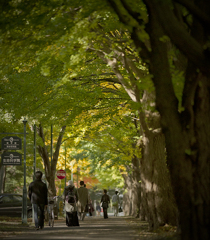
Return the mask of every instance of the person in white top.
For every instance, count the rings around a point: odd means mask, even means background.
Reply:
[[[68,182],[68,186],[64,188],[63,198],[65,206],[66,216],[66,224],[68,227],[73,226],[79,226],[79,222],[78,219],[76,203],[77,203],[78,199],[77,191],[72,180],[69,180]]]
[[[115,193],[112,197],[112,204],[114,211],[114,216],[117,216],[118,214],[118,209],[120,201],[118,193],[118,191],[115,191]]]

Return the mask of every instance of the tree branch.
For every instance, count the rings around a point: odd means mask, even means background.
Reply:
[[[162,26],[165,32],[170,38],[172,42],[173,43],[184,53],[187,58],[205,72],[209,73],[210,69],[209,64],[210,66],[210,61],[208,57],[205,53],[202,46],[192,37],[180,23],[176,18],[168,3],[168,2],[157,0],[143,0],[148,8],[157,13],[158,19],[158,20]]]
[[[65,132],[66,126],[63,126],[60,131],[58,139],[56,144],[56,148],[54,153],[53,156],[53,164],[51,164],[51,170],[54,171],[56,170],[56,167],[58,159],[60,147],[62,142],[63,136]]]
[[[197,7],[191,0],[173,0],[176,2],[187,8],[190,13],[192,14],[197,18],[203,23],[209,25],[210,25],[210,17],[204,12],[199,8],[199,4]]]

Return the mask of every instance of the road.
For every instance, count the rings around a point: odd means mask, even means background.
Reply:
[[[111,216],[107,219],[100,217],[86,217],[84,221],[80,221],[80,227],[67,227],[64,220],[60,221],[56,221],[54,227],[50,228],[49,226],[45,226],[45,228],[41,230],[35,231],[37,230],[31,228],[26,231],[20,233],[3,239],[8,239],[6,240],[15,239],[39,239],[37,240],[46,239],[63,239],[86,240],[94,240],[99,239],[106,240],[135,240],[140,239],[136,229],[129,226],[128,222],[125,217],[115,217]]]

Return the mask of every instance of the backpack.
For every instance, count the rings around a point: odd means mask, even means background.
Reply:
[[[76,203],[76,197],[74,191],[74,189],[70,189],[69,191],[68,189],[68,192],[66,196],[66,200],[69,204],[73,204]]]

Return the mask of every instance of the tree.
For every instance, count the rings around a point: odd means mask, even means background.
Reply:
[[[132,181],[134,176],[136,176],[134,169],[141,167],[142,192],[144,193],[142,198],[145,202],[144,207],[150,225],[150,229],[156,229],[160,224],[169,223],[176,224],[176,210],[165,159],[165,146],[164,137],[160,129],[159,116],[155,110],[154,105],[153,86],[151,86],[147,72],[148,70],[136,55],[135,49],[126,31],[122,26],[116,26],[119,28],[121,27],[120,32],[112,27],[112,31],[103,31],[109,27],[102,20],[98,23],[97,19],[92,18],[90,24],[87,21],[83,29],[78,30],[85,32],[85,29],[91,29],[95,33],[94,38],[94,44],[92,44],[93,40],[89,40],[90,43],[86,49],[90,49],[109,66],[114,73],[117,79],[113,79],[111,80],[121,84],[132,101],[130,104],[132,109],[137,110],[137,114],[140,126],[139,136],[142,136],[141,147],[142,154],[140,163],[138,163],[137,156],[133,155],[133,175],[126,179],[128,186],[135,186]],[[134,189],[130,192],[129,197],[134,196],[136,191]],[[138,202],[138,195],[133,198],[134,202]],[[99,43],[96,40],[97,38],[104,40]],[[115,17],[110,16],[111,20],[116,21]],[[84,39],[87,40],[88,32]],[[106,15],[109,10],[103,14]],[[156,171],[157,168],[161,171]]]
[[[99,163],[107,165],[109,161],[108,168],[115,166],[119,168],[122,164],[124,168],[120,170],[125,182],[124,207],[125,215],[132,215],[136,216],[145,214],[151,229],[156,228],[161,224],[169,223],[176,224],[176,207],[173,198],[170,183],[168,180],[168,172],[166,172],[165,163],[165,152],[162,150],[161,143],[164,139],[157,135],[152,143],[153,137],[150,141],[150,145],[146,145],[147,150],[145,151],[148,155],[155,153],[152,158],[146,158],[140,154],[144,155],[144,150],[140,150],[144,148],[144,144],[138,146],[139,138],[139,128],[136,116],[123,108],[119,116],[115,115],[103,120],[99,119],[98,122],[92,123],[87,128],[84,135],[84,141],[89,141],[93,144],[81,144],[81,148],[89,152],[87,156],[91,161],[91,165],[93,169],[97,168]],[[142,202],[141,209],[139,213],[141,193],[142,191]],[[141,180],[143,187],[140,186],[140,180]],[[87,120],[83,120],[87,125]],[[82,157],[79,153],[78,157]],[[149,183],[153,181],[153,185]],[[148,150],[149,146],[152,148]],[[160,170],[161,174],[158,174]]]
[[[4,13],[8,21],[8,12],[14,12],[14,16],[12,16],[6,24],[7,28],[3,29],[2,34],[4,41],[6,50],[10,50],[10,56],[17,70],[24,76],[33,72],[34,69],[40,69],[45,78],[48,88],[44,92],[49,98],[47,100],[40,95],[41,103],[42,104],[48,101],[48,108],[43,117],[45,120],[51,116],[58,118],[57,110],[64,114],[65,118],[70,118],[92,108],[97,109],[119,105],[123,105],[130,104],[133,109],[137,110],[143,136],[144,146],[144,163],[149,162],[149,167],[141,169],[145,170],[145,181],[153,182],[155,179],[153,173],[155,151],[153,147],[153,140],[161,133],[155,131],[156,125],[149,129],[148,120],[145,110],[149,105],[142,106],[143,101],[148,94],[147,91],[142,91],[143,87],[140,82],[144,81],[148,83],[147,73],[148,69],[143,65],[134,48],[127,30],[118,20],[115,15],[111,14],[106,1],[86,5],[86,1],[76,1],[70,4],[71,8],[67,4],[52,2],[52,6],[44,0],[43,4],[39,1],[34,4],[25,6],[23,2],[18,3],[14,7],[14,3],[6,5]],[[156,188],[150,184],[141,186],[150,186],[150,189],[145,189],[145,192],[150,191],[152,196],[148,205],[152,204],[153,208],[147,207],[148,218],[151,222],[151,227],[156,227],[165,220],[159,221],[161,211],[159,211],[159,215],[155,214],[157,205],[152,201],[156,198],[161,187]],[[50,74],[55,72],[56,66],[63,66],[63,70],[66,72],[65,76],[55,77],[52,82]],[[23,51],[25,43],[24,39],[20,35],[21,29],[24,29],[24,36],[28,39],[27,44],[31,51]],[[15,27],[11,25],[11,21],[17,17],[22,21]],[[164,153],[164,142],[160,140],[162,152],[162,158],[157,159],[165,160]],[[16,52],[20,52],[23,54],[14,60],[14,48]],[[38,102],[35,96],[29,94],[28,97],[33,104],[33,98]],[[37,55],[37,62],[29,56],[34,53]],[[28,106],[26,111],[31,112],[36,105],[32,104],[32,108]],[[14,73],[14,70],[7,71],[5,72],[10,74],[10,79]],[[102,4],[108,10],[104,11],[99,10]],[[76,104],[69,106],[76,99],[80,109]],[[80,98],[85,93],[85,101]],[[31,116],[36,116],[39,114],[32,112]],[[112,71],[110,75],[110,69],[103,62],[109,65]],[[53,105],[49,104],[51,101],[49,99],[53,99]],[[50,38],[45,40],[48,35],[50,31]],[[133,161],[133,164],[136,163],[138,168],[138,161]],[[58,29],[55,35],[51,33]],[[133,102],[127,100],[129,96]],[[21,62],[22,66],[18,63],[17,59]],[[39,24],[38,29],[36,25],[37,21]],[[129,95],[125,97],[125,91]],[[60,101],[62,95],[64,101]],[[9,28],[10,32],[4,30]],[[40,5],[44,6],[39,10]],[[34,30],[39,36],[33,33]],[[97,14],[94,9],[98,9]],[[71,13],[72,18],[68,18]],[[133,155],[133,160],[137,157]],[[163,166],[166,170],[165,162]],[[24,58],[30,61],[27,62]],[[98,66],[94,68],[91,66]]]
[[[58,160],[59,152],[62,142],[63,136],[65,132],[66,126],[62,126],[56,143],[55,150],[53,154],[52,161],[50,161],[49,154],[47,149],[46,142],[44,134],[43,128],[40,123],[39,128],[37,128],[39,136],[41,137],[43,145],[38,145],[38,149],[39,153],[42,158],[44,165],[45,175],[47,180],[49,184],[48,187],[48,191],[50,196],[56,196],[55,180],[56,168]]]
[[[119,1],[115,2],[110,0],[110,3],[122,22],[130,26],[131,35],[139,52],[140,57],[148,64],[152,78],[155,87],[157,108],[161,116],[161,124],[166,141],[167,158],[173,190],[178,207],[180,216],[180,223],[183,240],[194,239],[210,239],[210,222],[209,218],[210,200],[209,187],[210,189],[210,164],[209,159],[210,155],[209,140],[209,112],[210,108],[209,89],[209,27],[210,21],[209,17],[210,7],[210,2],[205,0],[192,2],[179,0],[169,1],[160,1],[156,0],[148,1],[138,1],[139,7],[137,11],[133,7],[129,1]],[[179,100],[176,90],[176,83],[182,82],[183,90]],[[141,38],[140,31],[149,37],[146,39]],[[183,58],[181,69],[177,66]],[[142,9],[146,8],[147,12],[146,16]],[[174,51],[170,52],[169,43]]]

